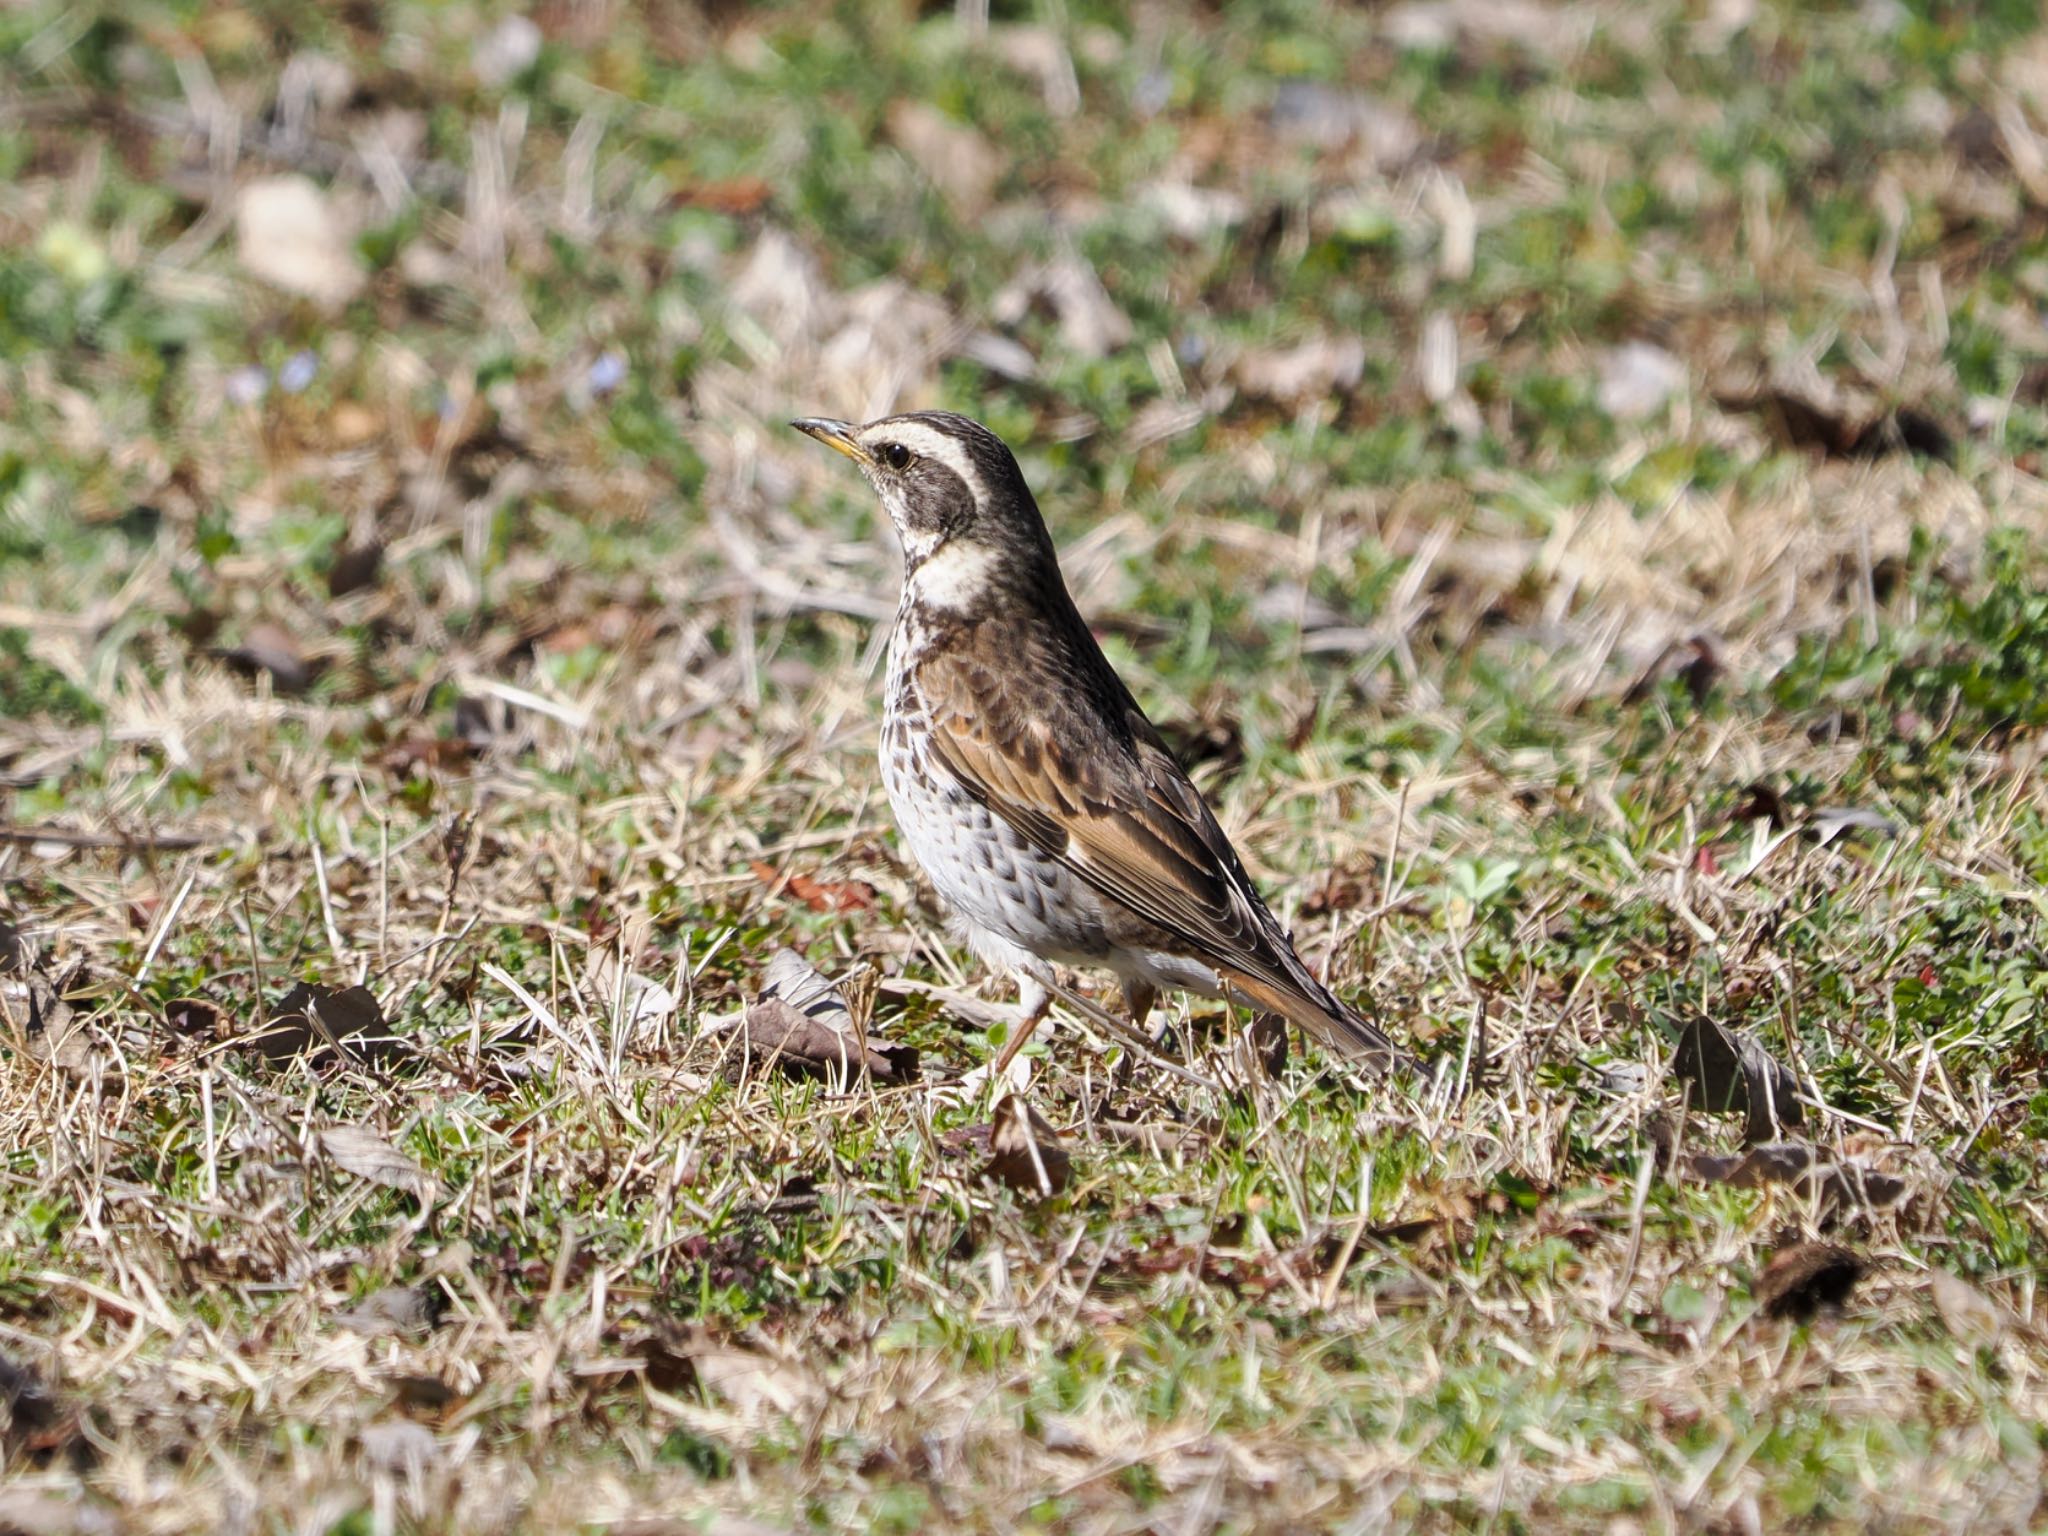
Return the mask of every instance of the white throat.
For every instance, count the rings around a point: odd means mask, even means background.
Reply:
[[[904,596],[906,602],[914,596],[927,607],[952,610],[968,608],[984,593],[997,561],[997,552],[989,546],[971,541],[949,542],[914,566],[906,578]]]

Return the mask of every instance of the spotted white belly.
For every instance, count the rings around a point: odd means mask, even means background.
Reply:
[[[1069,869],[1034,846],[965,791],[948,768],[922,747],[922,720],[893,714],[883,726],[881,775],[903,841],[984,961],[1008,969],[1040,970],[1029,961],[1113,965],[1101,899]]]

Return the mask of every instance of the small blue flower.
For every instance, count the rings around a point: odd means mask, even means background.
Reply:
[[[317,374],[319,362],[318,355],[309,348],[295,353],[279,368],[278,385],[285,394],[298,395],[309,387]]]
[[[233,370],[224,380],[224,393],[230,402],[238,406],[252,407],[260,403],[267,394],[270,382],[268,372],[260,366],[251,364]]]
[[[613,392],[623,384],[627,376],[627,362],[621,353],[608,350],[600,355],[589,367],[586,377],[587,386],[593,395],[601,397]]]

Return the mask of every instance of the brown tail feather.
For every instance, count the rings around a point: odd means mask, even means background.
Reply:
[[[1227,985],[1258,1005],[1285,1016],[1334,1052],[1382,1071],[1396,1066],[1416,1068],[1414,1059],[1396,1046],[1387,1036],[1325,991],[1319,998],[1235,970],[1221,972]]]

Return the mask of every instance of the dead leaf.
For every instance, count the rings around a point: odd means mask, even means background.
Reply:
[[[385,1379],[394,1391],[394,1405],[404,1410],[429,1417],[440,1414],[459,1399],[461,1395],[440,1376],[421,1372],[402,1372],[388,1375]]]
[[[271,1064],[283,1064],[305,1056],[317,1070],[333,1065],[337,1049],[348,1059],[379,1063],[403,1054],[407,1048],[400,1038],[392,1034],[375,996],[361,985],[338,990],[314,983],[300,983],[291,989],[263,1029],[242,1038],[241,1044],[255,1046]]]
[[[55,1067],[81,1082],[91,1077],[93,1060],[90,1032],[76,1015],[63,987],[44,970],[31,969],[18,981],[11,981],[0,987],[6,1016],[24,1026],[27,1054],[33,1059]]]
[[[990,1159],[981,1172],[983,1177],[996,1179],[1019,1193],[1036,1198],[1047,1198],[1066,1189],[1072,1177],[1072,1164],[1057,1131],[1019,1095],[1009,1093],[995,1106],[988,1134]]]
[[[1232,366],[1232,376],[1246,396],[1292,406],[1350,391],[1361,381],[1366,356],[1364,343],[1356,337],[1316,337],[1286,349],[1254,349],[1240,354]]]
[[[1936,1310],[1950,1334],[1967,1347],[1977,1350],[1995,1344],[2005,1329],[2005,1313],[1997,1303],[1971,1283],[1944,1270],[1936,1269],[1929,1274],[1929,1288]]]
[[[879,1082],[893,1084],[908,1081],[916,1075],[917,1052],[910,1047],[881,1047],[870,1041],[865,1045],[851,1033],[841,1033],[811,1018],[779,997],[764,996],[748,1007],[743,1030],[749,1050],[757,1058],[769,1060],[796,1076],[824,1076],[840,1080],[862,1072]]]
[[[225,1038],[233,1033],[226,1011],[218,1004],[207,998],[196,996],[170,1000],[164,1007],[165,1024],[178,1036],[208,1041]]]
[[[674,189],[669,200],[672,207],[701,207],[730,218],[746,218],[758,213],[770,203],[774,189],[769,182],[757,176],[742,176],[721,180],[688,182]]]
[[[795,950],[783,946],[772,954],[764,971],[761,996],[779,998],[818,1022],[838,1032],[851,1033],[857,1030],[857,1022],[848,1003],[832,982]]]
[[[1797,1082],[1788,1069],[1773,1059],[1753,1037],[1700,1016],[1684,1027],[1671,1068],[1678,1077],[1697,1083],[1697,1106],[1706,1111],[1745,1114],[1745,1139],[1752,1142],[1768,1141],[1784,1129],[1798,1128],[1805,1120],[1797,1095]]]
[[[1822,1308],[1840,1309],[1869,1268],[1865,1260],[1843,1246],[1820,1242],[1802,1242],[1776,1252],[1753,1287],[1753,1295],[1767,1317],[1807,1322]]]
[[[414,1195],[425,1206],[438,1199],[438,1183],[427,1171],[376,1133],[358,1126],[338,1125],[321,1130],[319,1140],[323,1151],[344,1171],[378,1185]]]
[[[279,690],[286,693],[301,693],[312,681],[312,669],[294,637],[276,623],[261,621],[249,627],[240,645],[219,649],[215,653],[220,659],[247,673],[268,673]]]
[[[849,1071],[865,1072],[882,1083],[903,1083],[918,1075],[918,1053],[914,1048],[892,1045],[873,1036],[868,1027],[876,986],[866,972],[861,975],[860,1012],[856,1013],[843,992],[794,951],[783,947],[770,957],[759,998],[748,1008],[743,1029],[752,1054],[773,1059],[785,1070],[801,1076],[823,1075],[844,1081]]]
[[[764,861],[750,861],[750,869],[765,886],[780,890],[803,903],[815,912],[868,911],[874,908],[875,894],[873,887],[863,882],[826,882],[802,873],[780,873]]]
[[[339,309],[359,292],[365,279],[354,251],[352,234],[335,212],[326,193],[303,175],[283,175],[251,181],[241,189],[236,206],[238,257],[243,267],[257,278],[285,292],[309,300],[326,309]]]
[[[0,920],[0,974],[12,974],[27,970],[31,963],[31,954],[28,944],[14,925],[4,920]]]
[[[1775,831],[1791,824],[1791,814],[1780,793],[1767,783],[1757,781],[1747,786],[1744,804],[1736,812],[1734,818],[1737,822],[1746,823],[1761,819],[1766,821]]]
[[[884,116],[889,137],[941,194],[957,219],[972,220],[986,212],[993,200],[994,190],[1007,166],[1007,159],[974,127],[954,120],[940,109],[925,102],[906,98],[891,102]]]

